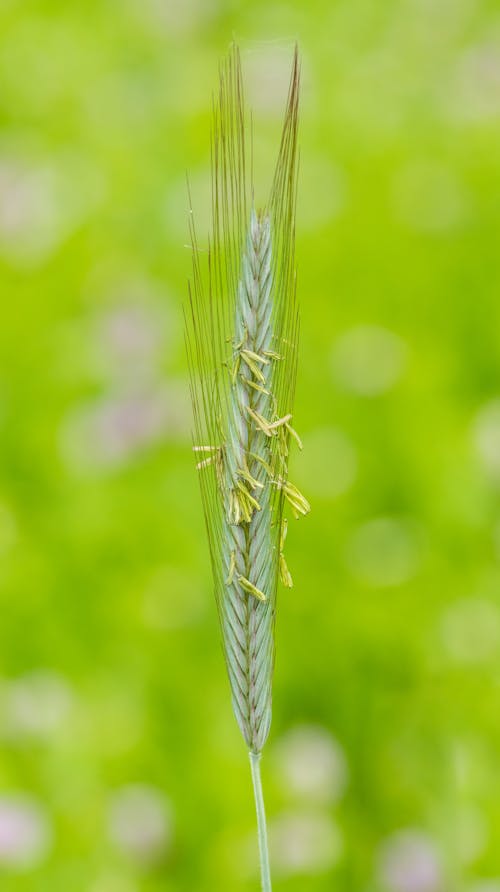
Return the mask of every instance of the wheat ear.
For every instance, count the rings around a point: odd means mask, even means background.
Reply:
[[[290,588],[292,581],[284,556],[286,525],[283,510],[287,501],[295,518],[310,511],[306,499],[288,479],[288,456],[291,437],[302,444],[291,424],[296,371],[298,323],[294,254],[299,78],[298,54],[295,50],[281,142],[269,199],[261,210],[255,208],[252,171],[247,166],[247,130],[239,51],[234,45],[221,69],[218,95],[214,102],[212,146],[212,236],[203,267],[191,213],[193,271],[186,323],[186,334],[195,425],[194,439],[225,657],[231,690],[233,709],[250,754],[258,821],[263,890],[271,889],[259,760],[270,729],[277,578]]]

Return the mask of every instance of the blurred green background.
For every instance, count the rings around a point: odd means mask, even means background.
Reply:
[[[290,525],[287,554],[296,587],[280,594],[273,726],[263,765],[276,889],[285,892],[498,892],[500,885],[500,311],[499,299],[500,15],[494,0],[290,0],[286,2],[219,0],[2,0],[0,15],[0,883],[1,892],[250,892],[258,889],[253,802],[245,749],[232,716],[217,624],[196,474],[193,468],[182,318],[189,264],[185,172],[189,169],[200,230],[207,227],[210,104],[219,62],[234,34],[241,43],[248,98],[255,111],[255,140],[264,195],[273,167],[294,39],[299,39],[303,60],[300,193],[297,227],[302,336],[295,421],[306,448],[294,457],[293,478],[314,504],[311,516]]]

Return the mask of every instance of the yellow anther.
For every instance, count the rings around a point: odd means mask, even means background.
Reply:
[[[285,427],[292,436],[296,441],[299,448],[301,451],[303,448],[303,444],[298,434],[295,430],[290,424],[286,423]]]
[[[293,587],[293,580],[289,570],[283,553],[280,553],[279,558],[279,562],[280,576],[282,581],[285,586],[289,588]]]
[[[259,381],[263,384],[267,383],[265,377],[254,360],[250,356],[247,351],[241,351],[241,357],[257,379]]]
[[[259,600],[263,602],[267,601],[266,595],[259,589],[254,585],[245,577],[240,575],[238,578],[238,581],[241,587],[246,591],[251,594]]]
[[[235,568],[236,564],[235,555],[234,549],[231,553],[230,564],[228,576],[226,580],[226,585],[231,585],[233,581]]]
[[[264,387],[241,375],[242,381],[247,385],[251,387],[255,390],[265,395],[270,396],[270,391],[266,390]]]
[[[255,352],[245,348],[245,349],[241,350],[241,354],[245,359],[248,357],[255,362],[258,362],[268,366],[269,360],[263,356],[256,353]]]
[[[273,422],[268,425],[270,430],[273,430],[283,425],[288,427],[288,422],[292,417],[291,413]]]
[[[248,413],[253,419],[257,425],[259,429],[269,437],[274,436],[274,432],[270,428],[269,422],[261,415],[253,410],[247,406],[246,408]]]

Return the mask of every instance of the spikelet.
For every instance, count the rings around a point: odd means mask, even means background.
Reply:
[[[274,656],[274,626],[278,577],[289,587],[293,583],[283,553],[287,525],[282,512],[287,501],[295,517],[308,512],[310,505],[288,478],[289,438],[300,440],[291,425],[296,372],[298,324],[294,257],[299,79],[298,55],[295,51],[279,152],[268,201],[262,209],[254,207],[252,174],[248,164],[247,128],[239,51],[234,46],[220,71],[219,91],[213,108],[212,159],[212,235],[207,254],[199,251],[191,210],[190,221],[193,269],[186,319],[186,336],[194,417],[194,445],[208,535],[217,602],[235,715],[250,753],[260,754],[268,735],[271,719],[271,692]]]

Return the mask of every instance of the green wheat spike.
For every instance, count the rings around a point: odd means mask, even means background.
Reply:
[[[270,729],[274,651],[274,627],[278,578],[289,588],[293,583],[283,554],[287,523],[282,514],[286,501],[295,517],[310,511],[308,501],[287,478],[290,436],[301,446],[300,438],[291,425],[296,372],[298,324],[294,257],[299,83],[299,59],[295,50],[280,146],[268,202],[258,210],[254,202],[253,173],[247,164],[247,126],[239,51],[234,45],[221,69],[218,95],[214,101],[212,145],[212,233],[207,264],[202,265],[191,211],[192,268],[186,330],[194,421],[195,453],[203,452],[203,458],[197,462],[225,655],[234,712],[250,754],[258,818],[263,890],[271,889],[259,760]]]

